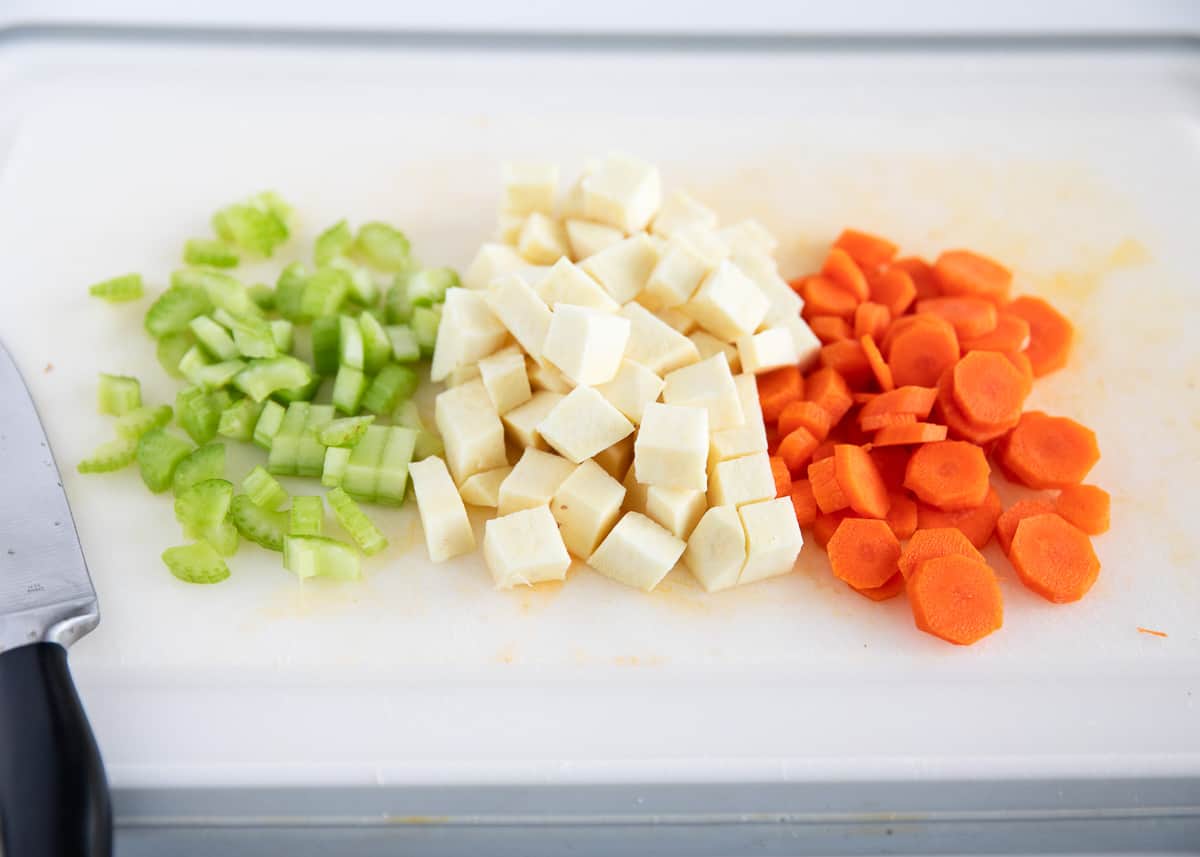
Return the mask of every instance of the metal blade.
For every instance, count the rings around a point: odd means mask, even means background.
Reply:
[[[0,344],[0,651],[34,642],[51,641],[67,645],[96,626],[99,617],[96,595],[85,563],[62,483],[32,399],[8,352]]]

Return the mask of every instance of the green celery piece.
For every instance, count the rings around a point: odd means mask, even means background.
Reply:
[[[435,305],[431,307],[415,307],[412,314],[411,326],[420,348],[423,358],[432,356],[436,341],[441,318],[441,305]]]
[[[182,374],[179,370],[179,365],[182,359],[195,345],[196,341],[189,328],[182,331],[166,334],[159,338],[156,345],[156,356],[161,366],[168,375],[174,378],[183,378]]]
[[[420,361],[421,356],[420,346],[411,328],[403,325],[390,325],[385,328],[391,347],[393,361],[400,363],[408,363]]]
[[[363,437],[353,449],[342,474],[341,485],[346,491],[357,499],[367,502],[374,502],[376,498],[380,467],[390,436],[390,431],[388,427],[372,424],[367,430]]]
[[[220,479],[224,476],[225,462],[225,448],[223,444],[213,443],[198,448],[189,453],[178,465],[173,476],[172,488],[177,497],[181,492],[202,481]]]
[[[419,383],[419,376],[414,368],[393,363],[389,363],[375,376],[362,399],[361,406],[370,413],[381,415],[392,412],[401,400],[410,398],[416,390]]]
[[[336,540],[318,536],[299,536],[289,535],[284,541],[284,567],[302,579],[313,577],[325,577],[341,580],[357,580],[361,578],[361,566],[357,551],[351,546]]]
[[[201,316],[191,320],[190,327],[196,338],[208,353],[217,360],[224,361],[236,359],[240,354],[230,333],[223,327],[211,318],[207,316]]]
[[[422,460],[431,456],[444,456],[445,448],[440,435],[426,428],[420,428],[418,432],[413,454],[413,460]]]
[[[213,478],[198,482],[184,489],[176,496],[174,508],[176,518],[183,526],[185,534],[190,538],[199,539],[214,531],[227,518],[233,494],[233,486],[228,480]]]
[[[328,267],[344,271],[348,278],[349,288],[349,297],[365,306],[373,306],[379,299],[379,289],[371,273],[367,268],[357,265],[350,260],[342,257],[338,257],[330,261]]]
[[[175,414],[178,425],[198,444],[206,444],[213,440],[216,435],[220,422],[220,416],[223,409],[215,399],[201,387],[188,387],[179,391],[176,397]]]
[[[341,487],[335,487],[328,492],[326,496],[337,520],[367,557],[374,555],[387,548],[388,541],[377,527],[350,496]]]
[[[190,380],[199,373],[202,368],[210,364],[202,346],[198,344],[188,350],[179,361],[178,370],[184,378]]]
[[[312,496],[300,495],[292,498],[288,535],[293,536],[321,536],[323,530],[324,508],[321,496]]]
[[[290,208],[272,192],[262,192],[244,203],[235,203],[224,208],[214,214],[212,223],[214,230],[223,239],[241,248],[263,256],[271,256],[275,248],[289,238],[288,219]]]
[[[260,309],[264,311],[269,311],[275,309],[275,303],[276,299],[275,290],[270,286],[262,283],[258,283],[248,287],[247,291],[251,298]]]
[[[204,289],[194,285],[174,284],[156,299],[147,310],[144,320],[144,328],[152,337],[159,338],[168,334],[184,332],[193,318],[210,313],[213,309],[213,304]]]
[[[281,484],[261,466],[256,466],[245,478],[242,483],[242,487],[248,497],[257,505],[270,511],[276,511],[288,500],[288,494]]]
[[[358,323],[353,318],[344,315],[339,317],[339,361],[340,365],[364,371],[364,346],[362,332]]]
[[[297,388],[307,386],[313,379],[312,371],[307,364],[289,355],[281,355],[274,358],[252,360],[247,367],[237,374],[232,380],[234,386],[256,401],[262,401],[277,391]]]
[[[143,279],[140,273],[130,273],[105,280],[89,286],[89,295],[114,303],[133,301],[141,298],[144,293]]]
[[[235,250],[222,240],[214,239],[191,239],[186,242],[183,257],[185,264],[200,266],[209,266],[217,268],[232,268],[238,266],[240,259]]]
[[[127,413],[116,420],[115,426],[118,437],[135,441],[147,432],[157,428],[161,428],[169,424],[174,415],[173,409],[167,405],[143,406]]]
[[[335,487],[341,485],[351,454],[351,449],[346,447],[330,447],[326,449],[321,481],[327,487]]]
[[[270,447],[267,468],[270,473],[282,475],[298,475],[297,469],[299,446],[311,406],[308,402],[294,402],[289,405],[278,430],[273,437]]]
[[[324,404],[311,404],[297,448],[296,461],[296,471],[298,476],[320,477],[323,467],[325,448],[319,441],[318,436],[333,420],[335,415],[333,406]]]
[[[344,218],[327,229],[318,236],[314,243],[314,261],[317,267],[323,267],[328,264],[334,259],[345,255],[353,245],[354,236],[347,222]]]
[[[189,286],[202,289],[213,306],[221,308],[232,315],[238,317],[252,318],[261,316],[262,311],[250,296],[245,286],[234,277],[226,273],[209,269],[195,268],[187,268],[174,271],[171,277],[172,286]]]
[[[185,377],[193,384],[210,391],[221,389],[227,385],[246,368],[246,361],[235,359],[196,367],[189,375],[185,373]]]
[[[265,190],[254,196],[251,201],[255,204],[271,212],[285,222],[290,222],[293,212],[293,207],[280,197],[278,193],[272,190]]]
[[[231,575],[224,560],[212,546],[205,542],[198,542],[193,544],[171,547],[163,552],[162,559],[174,576],[187,583],[208,584],[221,582]]]
[[[365,375],[361,370],[343,365],[339,368],[335,379],[332,397],[332,401],[336,409],[345,414],[352,416],[358,413],[367,387],[367,380]]]
[[[101,373],[99,377],[98,392],[98,406],[100,414],[106,414],[120,417],[142,406],[140,382],[134,377]]]
[[[233,555],[237,549],[240,537],[238,530],[231,520],[226,519],[205,530],[202,536],[203,540],[210,544],[221,554],[225,556]]]
[[[139,441],[135,438],[118,438],[102,444],[94,450],[89,456],[78,463],[77,468],[78,472],[83,474],[112,472],[126,467],[135,460]]]
[[[277,319],[269,322],[271,334],[277,353],[289,354],[292,350],[294,343],[294,324],[286,319]]]
[[[398,230],[382,222],[369,222],[359,228],[354,247],[355,252],[374,268],[387,272],[396,272],[406,269],[410,264],[410,244],[406,236]]]
[[[142,435],[138,442],[136,457],[143,481],[152,492],[160,493],[171,487],[174,473],[177,466],[192,450],[192,444],[167,432],[162,428],[149,431]]]
[[[448,288],[460,287],[459,276],[454,270],[446,267],[419,270],[414,273],[407,283],[407,295],[410,302],[415,306],[429,306],[443,301]]]
[[[263,403],[262,410],[254,426],[252,439],[254,443],[265,449],[270,449],[274,438],[282,425],[286,412],[286,408],[277,402],[269,400]]]
[[[311,327],[311,335],[314,367],[320,375],[332,375],[336,373],[339,365],[340,337],[340,316],[324,316],[314,320]]]
[[[250,358],[274,358],[279,353],[271,327],[272,323],[260,318],[240,318],[219,307],[213,314],[214,320],[231,332],[234,345],[234,356],[242,356]]]
[[[278,390],[272,396],[281,403],[288,404],[297,401],[311,402],[315,397],[320,387],[321,378],[314,375],[308,384],[301,387]]]
[[[344,271],[330,266],[317,271],[307,279],[300,305],[300,315],[305,318],[316,318],[327,315],[336,315],[350,292],[351,285],[350,276]]]
[[[413,306],[407,295],[407,282],[412,274],[406,273],[397,275],[385,298],[385,319],[388,324],[397,324],[409,322],[412,316]]]
[[[391,419],[394,424],[419,430],[425,427],[416,402],[411,399],[402,400],[392,414]]]
[[[375,502],[390,505],[398,505],[403,502],[407,486],[409,465],[413,458],[418,431],[398,426],[391,426],[385,448],[378,467]]]
[[[358,321],[363,352],[363,369],[368,374],[373,374],[379,371],[389,360],[392,354],[391,342],[385,329],[372,313],[365,311],[360,314]]]
[[[317,436],[320,443],[327,447],[352,447],[358,442],[375,419],[373,415],[335,419],[319,432]]]
[[[302,304],[308,280],[308,274],[303,263],[295,262],[284,268],[277,281],[275,288],[275,307],[283,318],[295,322],[303,319]]]
[[[243,398],[223,410],[220,417],[217,432],[221,436],[246,442],[253,440],[254,431],[263,409],[263,404],[254,402],[251,398]]]
[[[283,542],[288,526],[288,514],[284,512],[272,511],[257,505],[245,494],[234,495],[230,508],[229,520],[243,537],[273,551],[283,551]]]

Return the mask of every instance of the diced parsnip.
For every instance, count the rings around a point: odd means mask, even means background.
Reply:
[[[550,504],[551,513],[558,524],[563,540],[570,554],[585,560],[592,554],[617,521],[625,494],[623,486],[592,459],[582,463],[563,481],[554,494]]]
[[[741,363],[737,347],[718,338],[703,330],[696,330],[687,336],[698,349],[701,359],[707,359],[717,354],[724,354],[732,372],[737,373],[741,371]]]
[[[447,291],[430,371],[431,380],[437,382],[446,379],[455,369],[472,364],[500,348],[507,337],[507,332],[500,320],[493,315],[482,293],[456,287]]]
[[[691,298],[711,269],[707,262],[685,245],[680,244],[667,247],[650,275],[643,292],[639,297],[639,302],[653,310],[682,306]]]
[[[596,387],[597,391],[628,419],[636,425],[641,422],[642,415],[647,405],[657,400],[664,386],[664,380],[642,365],[630,360],[623,360],[616,374],[611,380]]]
[[[798,317],[804,303],[799,296],[780,276],[774,259],[766,255],[734,254],[731,258],[732,262],[755,283],[766,297],[769,304],[764,320],[768,324],[774,326],[785,319]]]
[[[637,298],[642,292],[658,261],[658,250],[644,233],[639,233],[606,248],[582,261],[580,265],[583,271],[595,279],[617,303],[624,304]]]
[[[543,391],[565,395],[574,390],[574,385],[561,371],[544,359],[538,360],[529,357],[527,361],[527,373],[531,387],[534,392]]]
[[[731,255],[753,255],[772,256],[778,243],[771,233],[760,223],[751,218],[719,229],[718,234],[721,239],[729,248]]]
[[[616,312],[620,307],[598,283],[570,260],[561,259],[550,268],[546,277],[535,285],[535,290],[545,303],[552,308],[558,303],[562,303],[588,307],[606,312]]]
[[[579,262],[623,240],[625,236],[623,231],[614,227],[581,219],[567,219],[564,224],[571,250],[571,256],[574,261]]]
[[[562,484],[575,469],[576,465],[557,455],[532,448],[527,448],[499,489],[497,508],[500,516],[524,509],[534,508],[548,503]]]
[[[475,257],[462,276],[462,283],[465,288],[478,291],[486,290],[493,280],[500,276],[517,270],[528,265],[527,261],[518,253],[514,247],[499,243],[485,243],[480,248]]]
[[[634,457],[635,435],[630,435],[593,456],[593,460],[615,479],[623,476],[631,469]]]
[[[622,505],[622,510],[645,514],[649,485],[639,482],[636,477],[636,470],[631,465],[624,478],[622,484],[625,491],[625,495]]]
[[[497,508],[499,501],[499,492],[500,486],[514,468],[506,466],[475,474],[465,480],[459,490],[460,495],[465,503],[470,505],[491,508]]]
[[[609,578],[644,591],[652,591],[677,562],[685,548],[685,543],[645,515],[635,512],[626,512],[613,528],[588,560],[588,565]]]
[[[734,376],[735,387],[745,420],[750,424],[762,425],[762,414],[756,379],[753,375],[746,373],[741,373]]]
[[[587,219],[616,227],[628,233],[644,230],[655,216],[662,202],[661,181],[658,169],[653,165],[625,155],[612,154],[599,163],[581,182],[584,211]]]
[[[683,191],[675,191],[666,198],[651,225],[651,232],[668,239],[679,229],[690,226],[696,226],[716,230],[718,223],[717,214]]]
[[[779,326],[787,330],[791,336],[796,357],[796,361],[803,371],[807,371],[814,366],[819,358],[822,343],[804,320],[797,315],[779,322]]]
[[[775,498],[775,485],[767,453],[763,451],[741,457],[717,462],[713,468],[708,487],[708,501],[711,506],[728,505],[738,506]]]
[[[629,338],[631,326],[627,319],[614,314],[568,304],[558,304],[552,314],[551,321],[544,342],[542,355],[577,385],[598,385],[610,381],[616,376]]]
[[[455,368],[445,380],[445,384],[447,388],[451,388],[459,386],[473,380],[480,379],[481,375],[480,363],[472,363]]]
[[[568,255],[569,249],[565,230],[560,222],[545,214],[536,212],[529,215],[525,221],[518,237],[517,248],[522,257],[537,265],[551,265],[559,259]]]
[[[729,262],[723,262],[707,276],[688,303],[684,305],[684,311],[693,317],[700,326],[722,339],[732,342],[743,336],[752,334],[762,322],[769,307],[768,300],[755,283]]]
[[[678,369],[665,375],[662,396],[664,404],[705,408],[709,414],[708,425],[710,430],[717,431],[742,425],[744,420],[737,389],[727,359],[721,354],[689,366]]]
[[[537,430],[539,425],[563,398],[563,394],[541,390],[533,393],[530,400],[503,415],[502,421],[510,440],[519,447],[545,449],[549,448]]]
[[[516,214],[509,212],[501,212],[498,216],[495,236],[496,242],[515,247],[526,218],[524,214]]]
[[[681,334],[687,336],[697,329],[697,324],[692,318],[678,309],[670,308],[657,310],[656,313],[660,320]]]
[[[660,375],[699,361],[700,355],[695,345],[686,337],[663,322],[647,309],[639,304],[631,302],[621,308],[618,314],[631,322],[630,336],[624,357],[640,364]]]
[[[577,464],[593,456],[634,432],[634,425],[594,389],[589,387],[578,387],[557,403],[537,428],[543,439],[555,450],[569,460]]]
[[[738,511],[746,534],[747,558],[738,580],[740,585],[791,572],[804,542],[790,498],[779,498],[741,506]]]
[[[564,580],[571,561],[558,527],[546,504],[492,519],[486,522],[483,548],[484,558],[497,588],[504,589],[551,580]]]
[[[580,175],[564,192],[560,207],[560,213],[563,220],[580,220],[587,221],[584,198],[583,183],[597,165],[598,161],[590,160],[585,163]]]
[[[475,549],[475,540],[465,508],[444,461],[435,455],[409,465],[409,473],[417,503],[430,559],[438,563]]]
[[[445,445],[447,462],[457,484],[476,473],[507,465],[503,426],[480,380],[474,380],[438,394],[435,403],[435,423]]]
[[[668,248],[674,246],[684,246],[705,261],[709,267],[714,268],[729,257],[729,248],[714,229],[700,225],[690,225],[681,228],[674,232],[668,243]]]
[[[557,164],[544,163],[507,162],[502,165],[502,178],[504,191],[503,210],[508,214],[525,215],[535,212],[546,214],[552,214],[559,183],[559,168]]]
[[[766,329],[759,333],[739,338],[737,342],[737,348],[743,371],[754,374],[760,374],[797,363],[795,343],[789,330],[779,327]]]
[[[710,470],[717,462],[766,451],[768,447],[764,426],[760,421],[749,421],[740,427],[713,432],[710,439],[709,465]]]
[[[675,489],[650,486],[646,490],[645,514],[677,537],[686,540],[708,507],[706,492],[692,489]]]
[[[554,267],[553,265],[527,265],[512,273],[519,275],[528,285],[534,289],[536,293],[540,285],[550,274]]]
[[[494,315],[519,343],[525,352],[536,358],[540,357],[544,340],[551,320],[551,311],[527,282],[519,274],[511,273],[496,279],[485,293],[487,303]]]
[[[690,535],[682,561],[707,592],[713,592],[727,589],[737,584],[747,556],[746,537],[738,511],[735,506],[714,506],[706,511]]]
[[[480,378],[497,413],[502,415],[531,399],[532,394],[526,370],[525,357],[517,347],[505,349],[479,361],[478,366]]]
[[[652,403],[646,407],[635,443],[635,469],[638,482],[672,488],[707,489],[707,464],[709,440],[708,412],[705,408]]]

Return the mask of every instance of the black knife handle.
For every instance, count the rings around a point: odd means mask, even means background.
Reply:
[[[111,809],[107,784],[100,754],[68,669],[66,649],[56,643],[35,643],[0,653],[0,853],[7,857],[110,857],[112,846]]]

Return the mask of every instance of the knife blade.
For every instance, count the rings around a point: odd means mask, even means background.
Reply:
[[[8,351],[0,344],[0,651],[37,642],[55,642],[67,647],[99,622],[98,601],[82,552],[61,479],[33,401]]]

